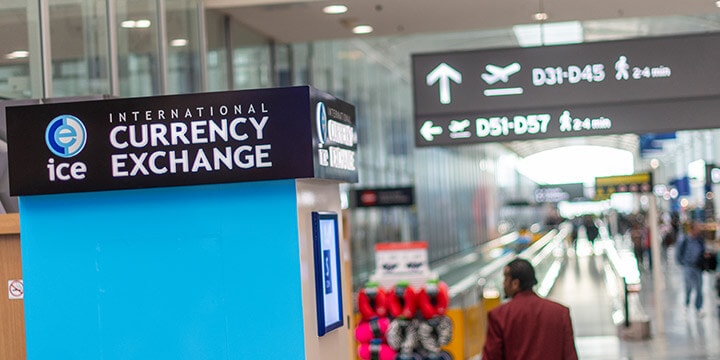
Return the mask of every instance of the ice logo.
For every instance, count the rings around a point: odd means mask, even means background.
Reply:
[[[65,158],[73,157],[82,151],[86,143],[87,137],[86,129],[83,123],[77,117],[70,115],[61,115],[54,118],[47,127],[45,137],[46,143],[50,151],[56,155]]]
[[[319,141],[320,145],[324,144],[326,142],[328,121],[326,108],[323,102],[319,102],[316,107],[316,116],[318,136]]]

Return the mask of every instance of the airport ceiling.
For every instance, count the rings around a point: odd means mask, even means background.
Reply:
[[[390,54],[400,54],[388,64],[409,73],[411,53],[417,53],[495,47],[506,47],[517,42],[512,26],[537,23],[532,17],[539,12],[547,13],[547,22],[582,21],[584,26],[584,42],[643,36],[656,36],[705,31],[718,31],[720,9],[714,0],[606,0],[602,1],[576,0],[350,0],[324,1],[260,0],[205,0],[206,7],[222,12],[279,43],[306,42],[320,40],[362,38],[367,40],[367,52],[378,52],[383,58]],[[522,157],[558,147],[576,145],[595,145],[627,150],[637,155],[639,144],[637,134],[528,141],[514,141],[503,144]],[[323,14],[323,8],[333,4],[347,5],[348,12],[338,15]],[[370,25],[375,30],[370,34],[357,36],[351,32],[354,25]],[[400,40],[381,40],[394,35],[401,35]],[[461,32],[474,32],[471,36]]]
[[[386,66],[396,68],[402,77],[410,77],[410,54],[417,53],[515,46],[518,42],[512,29],[513,25],[534,24],[533,15],[541,10],[548,14],[547,22],[583,21],[583,41],[595,41],[644,36],[657,36],[706,31],[720,31],[720,11],[715,0],[606,0],[602,1],[576,0],[341,0],[334,1],[302,0],[203,0],[207,9],[225,14],[278,43],[304,42],[335,39],[365,39],[355,43],[366,53],[385,62]],[[27,41],[28,35],[25,22],[27,3],[22,0],[10,0],[0,6],[0,30],[3,34],[3,48],[21,49]],[[53,35],[63,39],[84,37],[78,20],[77,2],[59,2],[53,5]],[[569,140],[514,141],[506,145],[522,156],[567,144]],[[636,152],[637,143],[635,134],[610,138],[598,137],[581,140],[586,144],[612,144],[616,147]],[[66,42],[59,46],[53,46],[53,58],[69,58],[83,53],[82,42]],[[348,12],[340,15],[326,15],[321,10],[329,4],[342,4],[348,7]],[[374,29],[372,34],[354,35],[350,29],[357,24],[371,25]],[[143,1],[130,1],[127,6],[137,5],[141,13],[147,4]],[[15,61],[1,57],[0,64],[9,64]],[[152,40],[133,45],[151,47]]]
[[[205,0],[206,8],[220,10],[240,22],[281,43],[299,42],[354,37],[351,29],[354,25],[363,24],[373,26],[372,36],[401,35],[506,28],[516,25],[534,23],[533,14],[545,11],[549,22],[578,21],[626,18],[708,14],[720,12],[715,0],[602,0],[377,0],[339,0],[335,1],[281,0]],[[347,5],[348,12],[338,15],[325,15],[321,9],[330,4]]]

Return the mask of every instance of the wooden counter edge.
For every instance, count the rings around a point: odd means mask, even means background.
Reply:
[[[16,234],[20,234],[19,213],[12,213],[8,214],[0,214],[0,235]]]

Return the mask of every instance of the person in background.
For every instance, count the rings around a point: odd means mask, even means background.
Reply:
[[[596,224],[594,215],[585,215],[583,219],[583,225],[585,228],[587,238],[590,243],[592,248],[594,249],[594,243],[599,234],[599,229]]]
[[[633,222],[632,228],[630,231],[630,236],[633,246],[633,248],[639,270],[642,271],[646,268],[646,265],[651,269],[652,262],[650,250],[649,229],[645,225],[645,221],[643,215],[638,215],[633,218],[632,224]],[[646,258],[649,263],[646,264]]]
[[[660,217],[659,230],[659,236],[661,240],[661,255],[663,260],[667,260],[667,255],[669,247],[674,245],[676,241],[676,232],[674,228],[673,228],[671,215],[667,213],[662,213],[664,214]]]
[[[703,286],[702,275],[702,265],[704,257],[708,255],[706,251],[704,239],[702,235],[702,225],[696,221],[691,221],[688,227],[687,235],[678,241],[676,251],[676,259],[683,269],[683,274],[685,286],[685,307],[686,313],[689,308],[692,293],[695,292],[695,300],[694,304],[697,317],[705,316],[702,310],[703,302],[703,295],[702,290]]]
[[[487,360],[574,360],[578,359],[574,341],[573,330],[569,309],[565,306],[538,296],[531,288],[537,283],[533,266],[527,260],[518,258],[505,265],[503,286],[506,297],[512,300],[490,311],[488,315],[488,324],[482,359]]]

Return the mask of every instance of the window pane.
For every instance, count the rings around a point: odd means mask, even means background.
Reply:
[[[272,83],[269,40],[264,37],[245,27],[237,24],[233,24],[231,30],[231,35],[233,50],[233,70],[234,74],[233,85],[233,89],[246,89],[253,88],[270,87]]]
[[[28,28],[28,6],[25,0],[5,0],[0,3],[0,32],[2,36],[0,43],[0,99],[7,99],[28,98],[32,97],[31,91],[30,68],[30,52]]]
[[[119,70],[119,87],[121,96],[145,96],[156,95],[161,92],[160,79],[160,65],[157,42],[158,37],[157,10],[155,1],[139,0],[117,0],[117,34]]]
[[[50,21],[52,68],[52,97],[61,97],[110,93],[108,63],[108,42],[105,1],[67,0],[49,7]]]
[[[243,25],[236,23],[220,12],[208,10],[206,14],[207,61],[208,83],[208,90],[223,90],[257,88],[271,86],[272,80],[270,57],[270,40]]]
[[[225,31],[226,17],[217,11],[207,10],[205,20],[207,48],[207,90],[212,91],[231,90],[231,80],[229,74],[227,40],[227,35]]]
[[[175,0],[167,3],[166,14],[167,27],[168,81],[168,87],[167,92],[171,94],[198,92],[203,90],[201,71],[198,14],[197,0]]]

